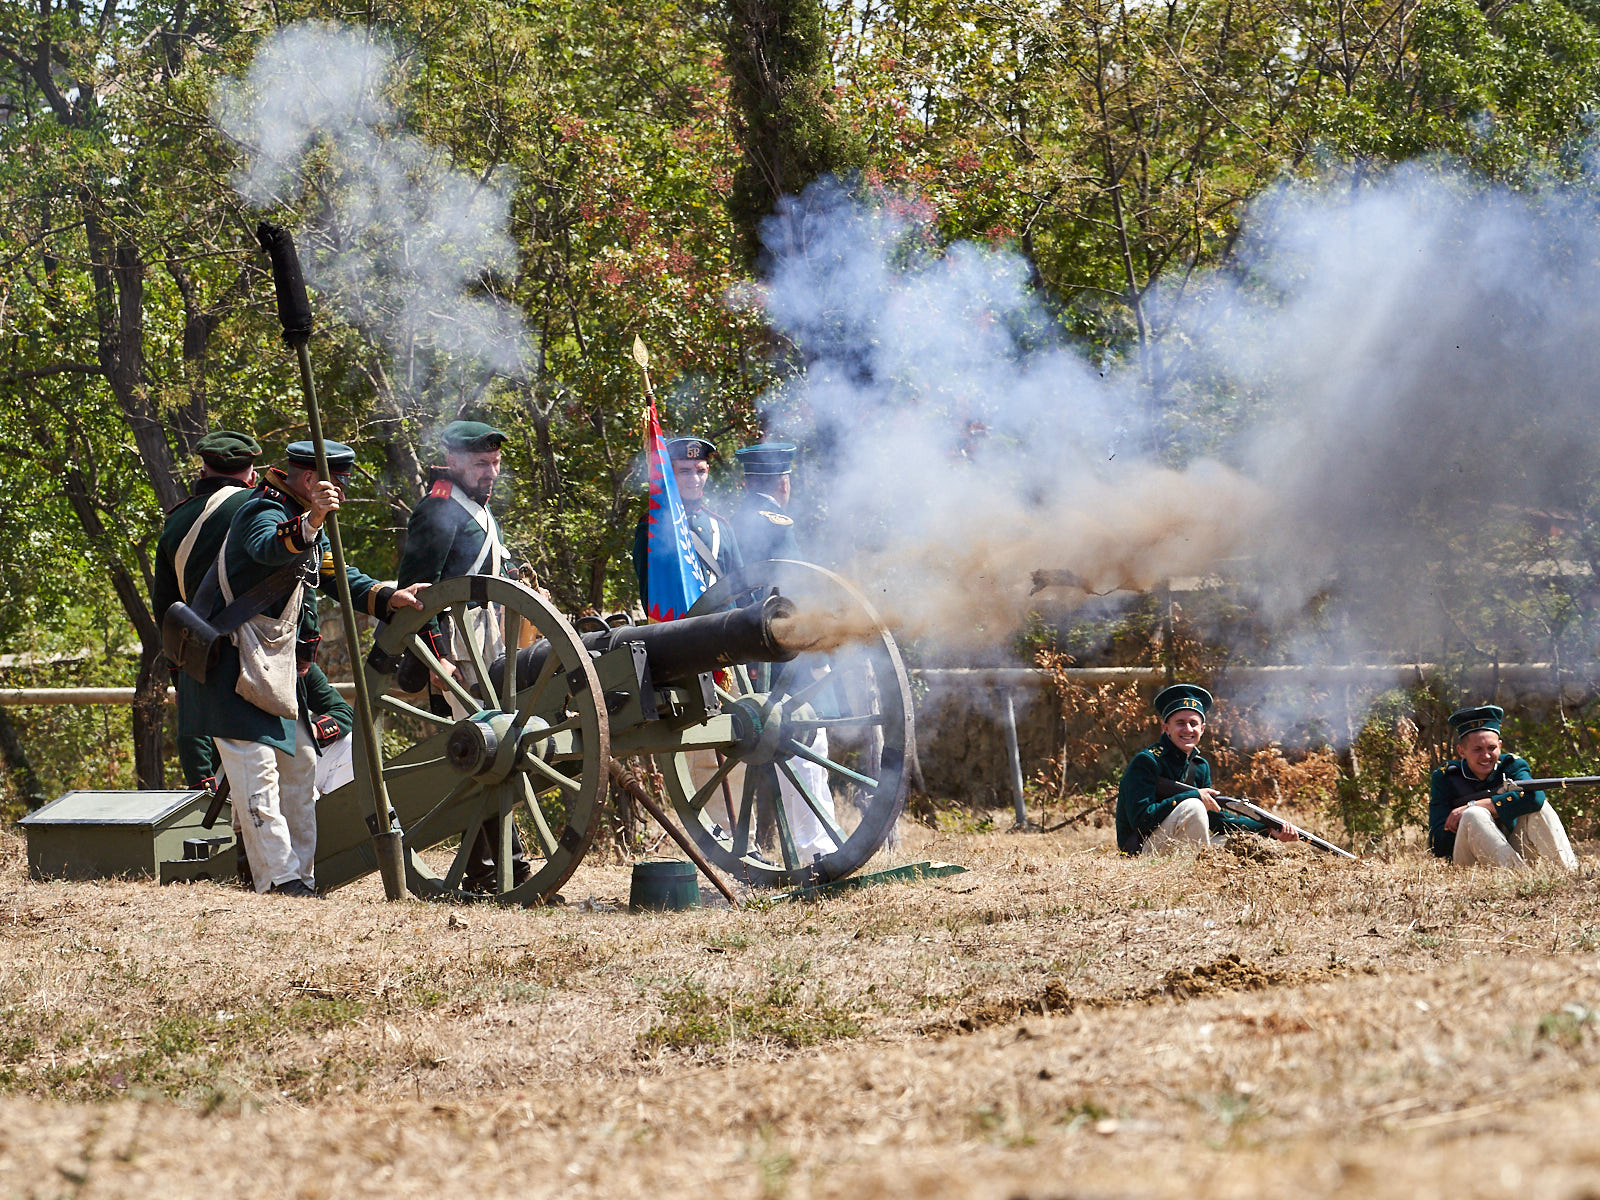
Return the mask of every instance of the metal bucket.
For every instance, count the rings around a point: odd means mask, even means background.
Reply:
[[[694,864],[686,861],[667,860],[636,863],[633,869],[629,907],[630,911],[653,910],[679,910],[700,906],[700,898],[698,881]]]

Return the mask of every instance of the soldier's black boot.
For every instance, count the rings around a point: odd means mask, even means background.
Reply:
[[[240,886],[247,890],[254,890],[253,874],[243,842],[236,837],[235,845],[236,849],[236,875]]]
[[[499,842],[499,816],[493,816],[485,819],[474,840],[463,878],[462,890],[478,894],[493,894],[497,889],[495,850]],[[512,886],[520,885],[532,876],[533,868],[526,856],[526,849],[518,829],[513,823],[512,836]]]
[[[471,894],[485,895],[493,893],[496,889],[495,863],[492,850],[491,827],[496,826],[493,831],[497,836],[497,818],[489,818],[480,826],[474,838],[463,875],[462,890]]]

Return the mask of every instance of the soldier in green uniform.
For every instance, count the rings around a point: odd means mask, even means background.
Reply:
[[[353,779],[353,751],[351,735],[355,726],[352,707],[339,694],[315,660],[321,638],[298,641],[296,649],[298,721],[304,725],[316,751],[315,792],[318,796],[334,790]],[[243,840],[239,810],[234,810],[233,825],[237,855],[236,871],[242,886],[253,889],[253,878]]]
[[[1479,864],[1523,868],[1531,858],[1549,862],[1569,871],[1577,870],[1577,862],[1561,822],[1542,790],[1526,790],[1508,786],[1508,781],[1535,778],[1529,762],[1502,750],[1500,731],[1505,711],[1496,705],[1460,709],[1449,717],[1459,757],[1434,770],[1430,782],[1430,844],[1433,854],[1461,866]],[[1488,791],[1493,795],[1468,802],[1464,798]]]
[[[786,513],[792,493],[792,467],[797,447],[787,443],[759,443],[734,452],[744,471],[745,495],[732,520],[742,556],[747,563],[772,559],[799,560],[801,556],[792,519]]]
[[[739,573],[744,561],[737,538],[729,521],[706,506],[704,494],[710,471],[710,462],[718,453],[713,442],[699,437],[677,437],[664,441],[684,508],[694,550],[709,584],[722,577]],[[646,577],[648,526],[646,518],[641,517],[636,527],[633,551],[633,559],[643,607],[649,612]]]
[[[495,482],[501,472],[501,446],[508,435],[484,422],[459,420],[446,425],[441,435],[446,465],[430,469],[430,490],[413,511],[397,576],[399,585],[428,584],[472,574],[504,575],[515,579],[516,571],[488,505]],[[499,846],[499,815],[488,817],[477,833],[461,886],[468,891],[493,891],[496,878],[495,848]],[[469,685],[476,684],[467,652],[452,645],[452,631],[435,618],[421,633],[441,660],[452,665]],[[469,609],[469,621],[489,663],[505,651],[496,605]],[[442,715],[467,716],[453,696],[430,685],[429,706]],[[520,884],[532,874],[519,833],[513,828],[513,883]]]
[[[1293,826],[1275,832],[1253,819],[1223,810],[1217,801],[1209,764],[1196,750],[1205,728],[1204,718],[1214,700],[1209,692],[1193,684],[1175,684],[1160,691],[1152,702],[1163,724],[1160,739],[1134,756],[1120,779],[1116,809],[1117,846],[1126,854],[1161,853],[1183,845],[1204,846],[1218,844],[1230,832],[1252,832],[1290,842],[1299,838]],[[1183,785],[1177,790],[1161,786],[1161,782]]]
[[[217,430],[203,436],[193,447],[202,462],[201,474],[189,497],[169,511],[158,544],[152,584],[152,609],[158,628],[171,604],[189,601],[215,559],[235,512],[247,500],[256,481],[255,461],[262,449],[249,435],[230,430]],[[210,737],[180,735],[177,740],[178,757],[185,782],[191,788],[214,787],[217,761]]]
[[[314,896],[315,823],[314,790],[316,752],[300,721],[295,656],[296,642],[317,636],[316,606],[307,586],[337,595],[331,547],[323,526],[328,514],[337,510],[356,455],[349,447],[330,441],[326,447],[332,480],[318,479],[312,442],[296,442],[288,448],[286,466],[271,469],[234,516],[215,560],[217,574],[198,589],[193,607],[213,620],[237,597],[276,576],[282,567],[297,565],[279,598],[239,628],[201,684],[185,673],[178,676],[180,736],[211,736],[228,776],[257,890]],[[420,607],[415,588],[393,589],[351,567],[346,568],[353,601],[370,615],[386,619],[398,608]]]

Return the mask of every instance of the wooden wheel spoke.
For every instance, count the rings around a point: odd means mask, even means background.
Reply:
[[[450,670],[434,653],[424,640],[417,634],[412,634],[405,644],[444,685],[466,708],[469,714],[482,710],[482,704],[463,684],[452,675]]]
[[[845,843],[844,835],[827,815],[820,803],[814,796],[787,759],[781,759],[776,762],[779,769],[796,789],[817,820],[825,829],[837,848],[842,848]]]
[[[875,791],[879,785],[878,781],[842,765],[790,738],[782,742],[782,748],[790,753],[819,765],[831,772]]]
[[[797,692],[785,697],[785,708],[796,707],[807,703],[823,690],[833,680],[834,672],[830,665],[823,670],[822,674]]]
[[[730,757],[724,757],[715,772],[707,782],[699,788],[689,802],[689,806],[697,811],[702,810],[710,800],[713,790],[721,786],[729,774],[738,764],[738,760]]]
[[[744,776],[739,809],[735,817],[733,853],[736,859],[743,859],[750,851],[750,835],[754,806],[757,778],[755,770],[747,770]]]
[[[551,646],[537,676],[526,693],[526,697],[517,712],[516,724],[525,726],[530,716],[534,715],[547,687],[555,676],[559,665],[553,645]],[[508,704],[505,711],[511,711]]]
[[[502,894],[511,890],[514,885],[514,864],[513,847],[515,843],[515,810],[516,800],[509,787],[501,787],[500,794],[498,833],[495,860],[495,874],[496,892]]]
[[[574,713],[565,719],[538,732],[539,738],[544,738],[568,731],[579,725],[583,719],[583,713]]]
[[[715,685],[714,688],[716,694],[720,700],[727,704],[733,704],[740,698],[723,689],[720,685]],[[734,668],[734,670],[738,670],[742,668]]]
[[[451,606],[449,611],[452,622],[461,640],[465,643],[480,695],[488,698],[492,695],[487,664],[485,660],[484,647],[479,646],[467,616],[468,611],[466,603],[462,602]]]
[[[481,800],[472,817],[462,828],[461,840],[454,859],[442,885],[446,892],[458,891],[478,833],[488,812],[490,802],[494,795],[493,789],[484,789]]]
[[[444,764],[448,761],[446,757],[441,757],[419,761],[400,763],[383,767],[383,777],[387,780]]]
[[[581,781],[572,778],[558,771],[553,767],[537,757],[529,757],[526,761],[531,772],[539,775],[550,784],[574,794],[580,791],[582,787]]]
[[[504,655],[498,707],[503,711],[512,711],[517,691],[516,682],[516,672],[518,644],[522,619],[520,614],[510,604],[503,606],[503,625]]]
[[[471,777],[465,777],[425,814],[403,833],[402,842],[408,848],[414,848],[418,842],[426,842],[425,834],[435,816],[466,794],[473,788],[478,786],[478,781]]]
[[[412,705],[393,696],[385,694],[377,697],[377,703],[380,707],[396,713],[415,718],[442,727],[449,727],[455,724],[454,719]]]
[[[800,867],[799,853],[789,823],[780,787],[777,784],[776,772],[768,766],[761,769],[765,772],[771,772],[770,777],[772,781],[770,792],[772,800],[772,809],[778,830],[779,845],[786,869],[793,871]]]
[[[785,726],[809,732],[822,729],[881,726],[885,725],[885,717],[880,713],[810,719],[790,719]]]
[[[524,775],[521,779],[524,801],[530,812],[540,844],[547,860],[554,859],[557,852],[557,843],[551,831],[547,820],[537,799],[537,795],[530,782]]]

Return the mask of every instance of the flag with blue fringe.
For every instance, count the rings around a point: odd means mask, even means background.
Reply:
[[[648,406],[645,436],[645,451],[648,469],[647,554],[645,578],[649,617],[659,622],[683,617],[708,585],[691,540],[688,523],[667,452],[653,400]]]

